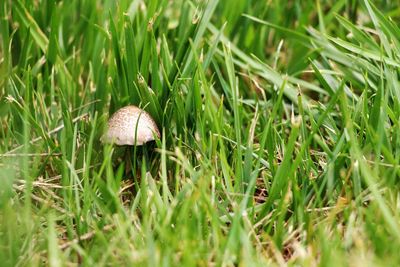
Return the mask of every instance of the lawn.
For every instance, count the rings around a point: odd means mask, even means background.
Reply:
[[[81,0],[2,0],[0,4],[0,266],[396,266],[400,265],[400,21],[400,6],[397,0],[191,0]],[[143,146],[118,146],[101,142],[109,117],[126,104],[144,108],[153,117],[161,133],[160,138]]]

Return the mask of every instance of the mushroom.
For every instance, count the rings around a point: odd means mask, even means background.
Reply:
[[[111,117],[108,122],[108,128],[105,134],[100,138],[103,143],[115,144],[119,146],[127,145],[125,152],[125,165],[126,163],[125,173],[128,174],[131,170],[136,171],[136,161],[134,161],[133,170],[130,156],[131,152],[128,146],[141,146],[148,142],[155,140],[155,136],[160,137],[160,133],[158,128],[152,117],[145,111],[133,105],[129,105],[117,110]],[[143,149],[143,153],[147,153],[147,149]]]
[[[108,128],[105,134],[102,138],[102,143],[110,143],[118,145],[134,145],[139,146],[154,140],[156,135],[160,139],[160,133],[158,128],[152,117],[145,111],[133,105],[129,105],[122,108],[115,112],[108,121]]]

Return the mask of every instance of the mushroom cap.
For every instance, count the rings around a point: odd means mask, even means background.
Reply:
[[[154,136],[160,137],[160,133],[156,124],[151,116],[145,111],[133,105],[129,105],[122,108],[116,111],[111,117],[108,122],[108,128],[106,132],[102,137],[101,141],[105,143],[112,143],[118,145],[142,145],[150,141],[155,140]]]

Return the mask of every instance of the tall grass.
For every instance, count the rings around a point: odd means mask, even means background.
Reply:
[[[103,1],[38,1],[6,0],[0,4],[0,259],[2,266],[74,265],[225,266],[247,265],[334,266],[394,266],[400,263],[399,186],[400,130],[400,52],[399,5],[393,1],[245,1],[169,1],[165,0]],[[101,144],[100,139],[110,114],[128,103],[143,107],[154,117],[162,132],[161,139],[144,147],[127,148],[131,158],[125,156],[125,148]]]

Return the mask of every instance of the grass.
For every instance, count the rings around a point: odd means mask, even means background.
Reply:
[[[276,266],[395,266],[399,264],[400,232],[400,92],[400,8],[395,1],[314,0],[272,1],[191,1],[143,0],[99,1],[5,0],[0,5],[0,260],[2,266],[132,266]],[[129,148],[132,158],[129,164],[125,161],[124,148],[101,144],[100,139],[110,114],[128,103],[143,107],[156,119],[162,133],[161,139],[144,147]]]

